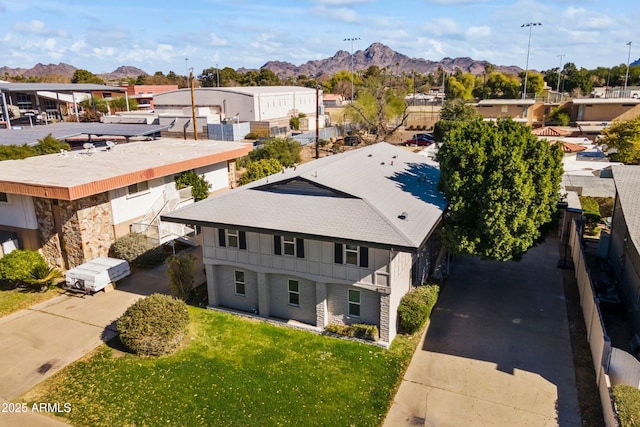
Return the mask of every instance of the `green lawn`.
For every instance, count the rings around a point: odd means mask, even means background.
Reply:
[[[69,402],[73,407],[66,420],[74,425],[111,426],[115,425],[144,426],[172,425],[201,426],[293,425],[298,426],[376,426],[382,423],[420,336],[399,336],[390,350],[245,319],[224,313],[190,307],[191,325],[188,343],[174,355],[157,358],[141,358],[102,346],[93,354],[63,370],[24,396],[25,402]]]
[[[11,313],[28,307],[37,303],[45,301],[61,294],[63,290],[59,288],[52,288],[44,292],[32,291],[24,288],[8,289],[2,285],[0,285],[0,318]]]

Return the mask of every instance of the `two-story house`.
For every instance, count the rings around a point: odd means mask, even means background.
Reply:
[[[386,143],[381,143],[309,162],[162,216],[162,220],[202,226],[203,258],[206,271],[209,305],[251,312],[263,317],[272,317],[300,322],[322,330],[330,323],[350,324],[363,323],[377,325],[381,342],[388,345],[396,334],[397,310],[401,298],[414,286],[424,283],[444,257],[439,238],[439,224],[447,204],[443,195],[437,189],[439,170],[437,163],[426,157]]]

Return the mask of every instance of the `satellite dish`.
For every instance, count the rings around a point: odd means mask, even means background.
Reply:
[[[84,149],[89,150],[93,149],[95,148],[94,144],[90,143],[84,143],[83,146]]]
[[[116,146],[116,143],[110,140],[108,140],[107,142],[106,140],[107,151],[111,150],[112,148]]]

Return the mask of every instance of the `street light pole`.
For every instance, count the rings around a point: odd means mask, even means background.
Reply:
[[[564,54],[559,54],[558,57],[560,57],[560,65],[558,71],[558,75],[556,101],[558,100],[558,97],[560,89],[561,71],[562,67],[563,57],[566,55]]]
[[[185,58],[185,63],[186,75],[188,79],[189,73],[188,62],[188,58]]]
[[[342,41],[350,41],[351,43],[351,102],[353,102],[354,94],[354,71],[353,50],[353,42],[361,39],[357,37],[352,37],[354,38],[346,38]]]
[[[630,40],[626,45],[630,46],[629,47],[628,52],[628,57],[626,70],[624,88],[624,93],[626,97],[627,85],[629,72],[630,58],[631,46],[632,42]]]
[[[529,33],[527,53],[525,72],[525,78],[523,90],[522,95],[522,99],[526,98],[527,83],[528,77],[528,67],[530,48],[532,29],[533,26],[539,26],[543,25],[539,22],[528,22],[530,23],[522,24],[521,27],[529,27]]]

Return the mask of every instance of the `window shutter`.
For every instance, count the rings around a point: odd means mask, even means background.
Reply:
[[[342,264],[343,262],[343,245],[339,243],[335,243],[334,246],[334,262],[338,264]]]
[[[245,249],[247,248],[246,239],[246,234],[244,231],[240,231],[238,232],[239,240],[239,249]]]
[[[281,255],[282,253],[281,238],[282,237],[278,235],[274,235],[274,254],[277,255]]]
[[[224,247],[226,246],[226,236],[225,229],[223,228],[219,228],[218,230],[219,246]]]
[[[299,258],[303,258],[305,257],[304,250],[304,239],[298,238],[296,238],[296,256]]]
[[[364,246],[360,246],[359,248],[360,262],[360,267],[363,267],[368,268],[368,248]]]

